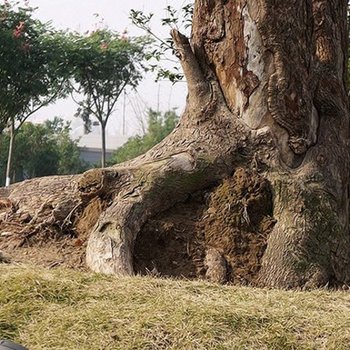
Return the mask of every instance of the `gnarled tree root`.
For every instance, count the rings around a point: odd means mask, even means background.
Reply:
[[[190,148],[155,160],[146,161],[136,166],[117,167],[104,170],[104,176],[116,177],[117,188],[111,191],[111,188],[107,189],[111,197],[111,205],[103,212],[90,236],[87,248],[86,257],[88,266],[95,271],[110,274],[133,274],[133,249],[136,238],[142,227],[151,217],[172,207],[177,203],[185,201],[193,193],[209,186],[232,173],[235,163],[225,162],[225,158],[218,154],[211,155],[201,142],[201,150],[197,150],[195,141]],[[86,183],[85,178],[90,176],[89,171],[80,182],[85,184],[79,187],[83,197]],[[222,147],[223,152],[230,151]],[[105,191],[99,187],[98,192]],[[87,195],[91,196],[91,186],[90,190]]]

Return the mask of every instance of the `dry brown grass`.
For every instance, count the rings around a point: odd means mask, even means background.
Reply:
[[[197,281],[166,280],[141,277],[125,278],[116,278],[61,269],[47,270],[30,267],[0,265],[0,337],[14,340],[26,346],[31,350],[130,349],[171,349],[175,350],[222,349],[350,349],[350,293],[325,291],[297,292],[221,286]]]

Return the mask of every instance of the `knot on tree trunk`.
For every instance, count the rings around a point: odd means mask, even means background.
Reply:
[[[84,200],[88,200],[92,198],[96,197],[100,195],[108,190],[110,184],[115,181],[118,176],[118,172],[113,169],[108,168],[106,169],[93,169],[86,172],[81,176],[78,182],[78,190],[82,199]]]

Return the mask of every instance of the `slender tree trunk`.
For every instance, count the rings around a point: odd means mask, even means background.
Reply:
[[[99,202],[100,211],[96,224],[90,227],[86,256],[88,266],[95,271],[111,274],[134,274],[135,246],[146,224],[160,213],[165,214],[200,191],[207,193],[220,184],[210,195],[211,200],[220,210],[209,210],[204,217],[208,224],[204,229],[205,256],[199,256],[206,268],[206,276],[212,280],[225,281],[229,270],[235,281],[239,271],[248,268],[241,257],[245,246],[258,247],[249,253],[257,265],[250,272],[250,282],[262,286],[289,288],[323,286],[327,284],[337,285],[350,282],[349,201],[349,113],[345,82],[347,62],[347,1],[341,0],[197,0],[195,4],[191,42],[175,29],[172,34],[188,85],[187,105],[179,124],[167,138],[144,155],[124,164],[104,169],[93,169],[76,178],[55,179],[41,186],[44,194],[59,180],[59,189],[66,184],[69,190],[56,193],[53,209],[68,198],[74,199],[69,208],[80,202],[74,226],[84,219],[94,203]],[[35,186],[39,179],[13,188],[10,198],[16,200]],[[210,235],[217,217],[223,228],[222,234]],[[236,253],[224,249],[223,243],[240,245]],[[28,202],[20,205],[29,211]],[[228,234],[233,228],[235,236]]]
[[[103,122],[101,122],[101,159],[101,166],[103,169],[106,165],[106,124]]]
[[[15,135],[15,131],[14,118],[11,118],[10,125],[10,138],[8,154],[6,172],[6,181],[5,185],[6,187],[10,186],[11,180],[11,170],[13,154],[14,144]]]

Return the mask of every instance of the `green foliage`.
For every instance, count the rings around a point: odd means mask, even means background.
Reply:
[[[142,73],[144,70],[143,62],[150,40],[144,37],[136,38],[131,38],[127,37],[126,33],[121,34],[105,29],[99,29],[87,35],[82,36],[78,34],[72,35],[73,48],[72,55],[73,76],[75,81],[78,86],[77,92],[83,95],[84,99],[78,103],[79,107],[75,116],[80,116],[84,122],[86,131],[90,131],[91,121],[91,116],[96,117],[101,126],[102,148],[102,153],[101,166],[105,167],[105,153],[106,149],[105,134],[105,129],[109,118],[113,112],[116,103],[121,93],[127,86],[135,88],[142,78]]]
[[[123,90],[127,86],[136,87],[142,78],[142,74],[143,68],[142,63],[145,53],[145,48],[150,41],[145,38],[128,38],[125,34],[121,35],[117,33],[106,29],[93,31],[89,36],[83,36],[76,34],[72,36],[73,41],[72,60],[71,64],[74,68],[73,73],[74,80],[78,85],[78,92],[83,94],[85,97],[83,101],[79,103],[79,107],[77,115],[87,119],[92,115],[97,118],[101,124],[105,124],[113,110],[118,98]]]
[[[16,144],[13,156],[13,165],[12,174],[13,180],[18,181],[29,178],[58,174],[72,174],[81,172],[85,170],[87,166],[79,159],[79,150],[76,141],[72,141],[69,135],[70,127],[69,123],[64,123],[60,118],[55,118],[54,121],[48,121],[44,124],[33,124],[29,122],[24,123],[22,127],[18,132],[16,136]],[[3,133],[0,137],[0,170],[1,178],[0,185],[4,184],[6,164],[7,158],[6,158],[9,141],[9,134]]]
[[[158,143],[163,139],[173,130],[177,123],[179,118],[176,114],[174,110],[165,112],[164,114],[154,111],[150,109],[148,113],[148,128],[147,133],[143,136],[136,136],[132,137],[121,147],[116,150],[111,158],[110,163],[113,164],[120,163],[134,158],[144,153]]]
[[[31,7],[25,2],[24,6],[20,6],[20,2],[5,1],[0,7],[0,134],[9,121],[13,122],[18,129],[28,117],[40,108],[71,92],[73,87],[72,81],[73,77],[79,93],[83,94],[84,98],[79,104],[78,115],[82,117],[87,128],[91,122],[90,117],[95,116],[102,126],[103,167],[105,148],[105,129],[108,119],[112,113],[118,98],[125,87],[129,86],[135,88],[141,79],[144,68],[142,63],[145,56],[146,47],[151,41],[146,38],[131,38],[106,29],[94,31],[88,35],[82,35],[54,30],[49,23],[45,23],[33,18],[35,9]],[[62,164],[61,168],[69,172],[73,165]],[[39,175],[28,168],[30,176]],[[67,148],[66,152],[72,151],[66,143]],[[49,169],[54,169],[48,164]]]
[[[44,125],[53,136],[56,143],[56,151],[58,155],[57,174],[63,175],[68,174],[73,174],[80,173],[86,170],[89,165],[80,159],[80,152],[77,143],[77,141],[73,141],[70,136],[70,122],[64,122],[61,118],[55,117],[53,121],[47,120]]]
[[[9,119],[16,119],[22,121],[39,108],[52,102],[57,98],[67,95],[68,87],[69,65],[67,65],[67,55],[68,37],[62,32],[55,31],[49,23],[44,23],[32,17],[35,9],[27,6],[21,7],[19,2],[13,2],[5,1],[0,7],[0,110],[0,133]]]

